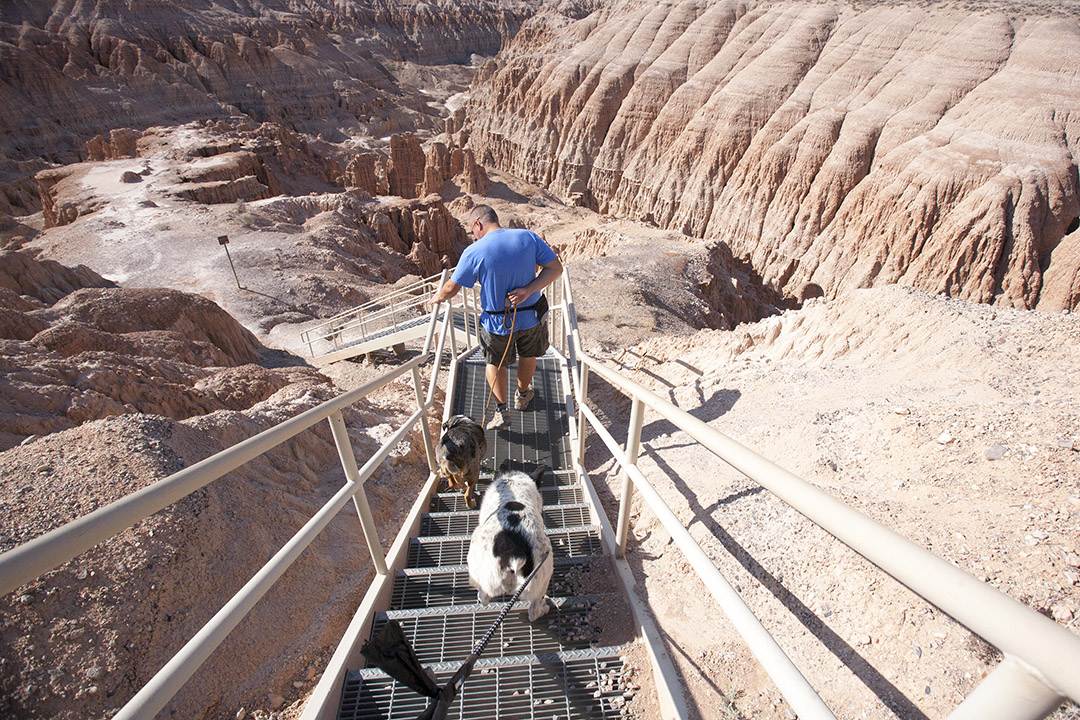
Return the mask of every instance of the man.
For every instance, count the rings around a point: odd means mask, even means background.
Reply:
[[[537,235],[530,230],[502,228],[496,213],[489,205],[477,205],[468,214],[468,224],[477,240],[464,250],[452,278],[433,296],[433,305],[449,300],[463,287],[471,287],[479,280],[481,287],[481,344],[486,360],[486,378],[497,405],[487,429],[508,428],[512,424],[507,404],[508,378],[507,367],[517,359],[517,389],[514,406],[518,411],[527,409],[535,394],[531,384],[536,366],[536,358],[544,354],[548,346],[547,329],[530,307],[540,298],[541,291],[562,273],[562,265],[552,249]]]

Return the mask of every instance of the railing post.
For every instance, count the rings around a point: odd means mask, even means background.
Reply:
[[[563,326],[561,306],[561,283],[556,282],[551,285],[551,297],[549,303],[551,310],[549,313],[549,335],[553,337],[554,329]],[[565,357],[566,353],[564,338],[560,337],[558,340],[559,344],[559,350]],[[556,314],[558,312],[559,322],[556,322]]]
[[[454,299],[452,298],[447,304],[447,311],[449,318],[449,325],[448,330],[450,342],[451,356],[456,357],[458,353],[456,339],[456,329],[454,319]]]
[[[480,298],[480,291],[477,285],[473,290],[473,303],[476,313],[473,319],[473,329],[477,344],[479,344],[480,340],[482,324],[481,325],[482,305]]]
[[[383,551],[377,533],[376,525],[363,488],[355,458],[341,411],[334,411],[328,419],[347,481],[355,482],[358,486],[353,498],[372,560],[378,574],[384,575],[388,573]]]
[[[580,370],[581,375],[580,388],[580,396],[578,399],[578,425],[579,429],[578,442],[578,457],[584,459],[585,450],[586,422],[583,409],[587,400],[588,380],[589,375],[587,366],[582,362]]]
[[[628,533],[632,492],[632,481],[628,472],[624,468],[616,537],[616,557],[624,558]],[[628,434],[625,452],[628,464],[636,467],[640,444],[644,405],[638,397],[633,397]]]
[[[468,289],[463,294],[463,300],[465,311],[464,317],[466,336],[466,343],[468,347],[472,347],[474,343],[474,337],[472,325],[472,317],[471,312],[473,305],[473,289]]]
[[[425,450],[429,466],[429,470],[434,474],[437,470],[437,465],[434,452],[434,447],[426,413],[421,418],[420,422],[421,426]],[[424,410],[424,400],[421,375],[418,368],[413,368],[412,375],[415,394],[418,409]]]

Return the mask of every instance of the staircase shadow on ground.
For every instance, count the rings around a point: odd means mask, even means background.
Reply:
[[[760,487],[754,487],[721,499],[707,508],[697,503],[697,497],[670,465],[656,452],[646,449],[648,455],[665,474],[686,500],[696,521],[705,526],[730,555],[781,603],[809,631],[898,717],[914,720],[930,720],[904,694],[786,587],[751,555],[739,542],[734,539],[711,514],[721,506],[766,490]]]

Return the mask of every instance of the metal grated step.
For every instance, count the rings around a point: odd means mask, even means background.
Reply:
[[[527,607],[518,602],[497,629],[483,657],[532,654],[600,646],[600,634],[606,629],[600,625],[598,606],[606,611],[621,604],[622,597],[590,596],[551,599],[548,613],[533,623],[529,621]],[[491,602],[486,607],[479,604],[389,611],[376,614],[373,627],[373,636],[392,618],[400,624],[422,664],[464,660],[492,625],[506,603]],[[620,637],[619,642],[631,642],[633,637]]]
[[[411,538],[408,553],[406,566],[410,568],[429,567],[466,564],[470,535]],[[584,526],[575,528],[548,529],[547,533],[552,542],[554,558],[567,557],[578,557],[599,554],[603,551],[599,526]]]
[[[481,496],[493,479],[493,470],[509,460],[511,469],[531,473],[542,465],[551,468],[539,482],[546,532],[552,542],[555,567],[548,593],[550,605],[547,614],[531,624],[524,602],[509,610],[447,715],[453,719],[562,720],[576,719],[623,720],[632,709],[626,705],[636,687],[628,684],[629,667],[621,655],[637,644],[630,602],[618,580],[613,562],[605,552],[599,526],[593,525],[585,491],[572,468],[566,398],[562,385],[561,359],[551,353],[538,360],[533,384],[537,395],[528,411],[511,410],[512,428],[486,432],[489,453],[476,489]],[[466,558],[479,513],[466,507],[461,492],[445,491],[433,496],[417,537],[410,538],[405,560],[406,569],[396,571],[387,609],[370,617],[374,636],[392,620],[398,622],[422,664],[434,672],[439,683],[445,683],[491,627],[509,598],[497,598],[484,607],[476,602],[476,590],[469,586]],[[415,718],[427,706],[427,700],[374,668],[348,671],[337,716],[343,720],[366,718]],[[483,356],[478,352],[459,365],[451,411],[479,420],[484,416],[487,393]],[[515,367],[510,367],[510,384],[516,384]]]
[[[442,536],[471,534],[479,523],[479,511],[467,511],[465,512],[429,513],[423,517],[420,530],[420,536]],[[574,505],[553,505],[543,507],[542,511],[545,528],[579,527],[589,525],[591,521],[588,505],[583,504]]]
[[[500,658],[481,658],[449,710],[447,720],[547,720],[572,717],[587,720],[623,720],[627,696],[635,691],[626,676],[626,665],[618,647],[605,647],[592,650]],[[340,720],[413,720],[427,707],[427,699],[394,681],[377,669],[350,670],[345,681],[339,715]],[[459,667],[458,663],[441,663],[431,666],[439,684],[445,684]]]
[[[538,359],[533,381],[535,396],[529,408],[524,411],[510,410],[512,426],[508,429],[486,431],[490,468],[498,468],[504,460],[510,460],[515,469],[530,473],[542,464],[557,470],[571,469],[571,456],[569,444],[569,423],[561,380],[560,359],[550,352]],[[488,390],[484,373],[485,363],[482,352],[478,350],[459,366],[452,408],[452,414],[463,414],[479,421],[485,417],[490,418],[494,410],[494,403],[488,404]],[[516,387],[516,365],[508,369],[510,387]]]
[[[561,470],[549,470],[542,476],[538,486],[542,493],[546,489],[558,487],[580,485],[573,471]],[[494,478],[495,473],[482,470],[477,485],[478,490],[485,490]],[[509,470],[520,470],[530,474],[539,467],[534,464],[522,466],[518,463],[510,463]]]
[[[390,602],[390,610],[472,604],[476,603],[477,591],[468,584],[468,569],[466,565],[431,568],[406,569],[396,575]],[[574,558],[560,558],[554,561],[553,575],[548,593],[550,597],[568,597],[582,593],[586,575],[592,570],[593,563],[603,556],[590,556]],[[506,600],[506,596],[494,600]]]
[[[580,486],[561,486],[539,487],[544,506],[577,504],[584,502],[584,494]],[[462,512],[468,510],[463,493],[459,492],[447,492],[434,495],[430,507],[430,512]],[[478,482],[478,490],[483,489]]]

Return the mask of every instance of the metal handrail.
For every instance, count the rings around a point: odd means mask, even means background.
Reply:
[[[391,322],[387,325],[396,327],[401,314],[405,311],[425,306],[440,281],[445,282],[446,271],[443,272],[420,280],[333,316],[316,326],[300,333],[301,342],[307,344],[310,356],[315,357],[315,343],[322,341],[332,341],[336,350],[339,346],[338,340],[345,332],[360,328],[361,338],[366,340],[372,324],[381,330],[383,321],[389,318]],[[397,298],[406,297],[409,301],[402,303],[396,303]]]
[[[410,537],[418,531],[422,514],[427,511],[427,501],[435,490],[438,477],[435,472],[431,472],[408,516],[399,531],[386,556],[389,574],[377,577],[370,587],[309,699],[301,716],[301,720],[329,720],[337,715],[335,702],[339,699],[344,678],[348,668],[357,659],[355,650],[359,639],[367,636],[375,607],[384,601],[393,583],[392,573],[404,566],[408,551]],[[446,303],[449,312],[442,313],[441,306],[434,308],[431,316],[432,322],[441,315],[440,347],[438,353],[440,358],[448,338],[451,347],[445,397],[450,399],[454,396],[458,375],[457,370],[460,363],[476,350],[479,342],[478,319],[469,304],[478,301],[476,294],[467,291],[462,294],[461,306]],[[457,348],[457,332],[451,316],[456,312],[464,313],[466,327],[464,348],[459,352]],[[446,402],[443,407],[443,421],[447,420],[452,410],[452,403]],[[433,383],[429,390],[429,401],[433,396],[436,388]],[[430,462],[434,466],[433,457]]]
[[[1080,638],[1050,619],[975,578],[747,448],[585,353],[581,347],[569,279],[564,273],[561,341],[567,346],[578,407],[578,436],[572,448],[576,458],[584,458],[585,420],[602,439],[625,476],[620,500],[617,539],[619,557],[623,554],[628,533],[631,493],[634,487],[658,517],[728,615],[799,717],[833,717],[791,662],[774,654],[775,643],[748,609],[636,465],[644,407],[657,412],[726,463],[765,488],[909,589],[1003,652],[1005,660],[952,712],[951,719],[992,717],[1022,720],[1046,717],[1065,698],[1080,703]],[[626,444],[617,443],[586,403],[589,373],[592,371],[633,400]]]
[[[422,354],[366,384],[321,404],[145,488],[0,555],[0,595],[12,591],[93,547],[326,419],[330,426],[347,481],[327,503],[251,578],[115,716],[124,720],[154,718],[279,578],[351,498],[354,502],[378,577],[387,577],[387,564],[363,487],[365,482],[418,421],[421,425],[431,478],[436,468],[431,433],[424,419],[433,407],[451,313],[446,311],[436,351],[431,350],[438,317],[438,307],[431,312]],[[418,408],[380,447],[362,468],[358,468],[341,411],[406,373],[411,373]],[[427,393],[422,392],[419,368],[434,359]]]

